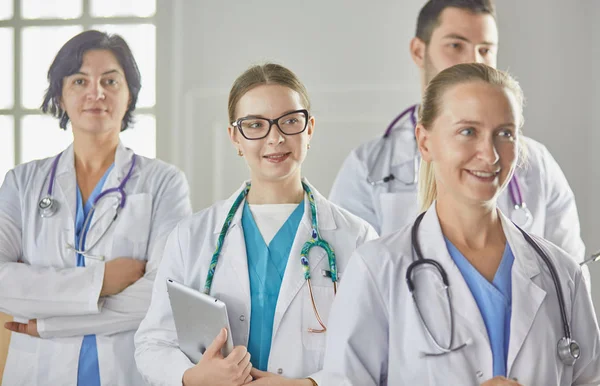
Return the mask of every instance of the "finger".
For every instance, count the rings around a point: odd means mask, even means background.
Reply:
[[[218,357],[222,358],[221,350],[227,339],[227,330],[224,328],[222,328],[219,334],[215,338],[209,347],[208,347],[203,355],[209,357]]]
[[[231,364],[233,364],[238,365],[244,358],[247,352],[247,348],[243,346],[236,346],[231,353],[227,356],[226,360]]]
[[[269,372],[258,370],[260,369],[252,368],[250,372],[250,374],[254,379],[258,379],[268,377],[271,375]]]
[[[253,377],[249,375],[248,375],[244,382],[244,384],[251,383],[253,381]]]
[[[4,326],[5,326],[5,328],[13,332],[25,334],[27,334],[27,329],[28,325],[27,324],[11,321],[13,322],[6,322]]]
[[[238,362],[238,366],[242,367],[246,368],[245,367],[250,361],[251,355],[248,351],[245,356]]]
[[[250,375],[250,370],[252,370],[252,363],[248,363],[243,369],[238,376],[237,379],[243,383],[247,383],[248,381],[247,382],[248,377],[252,378]]]

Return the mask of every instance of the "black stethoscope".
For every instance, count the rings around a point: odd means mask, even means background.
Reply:
[[[448,276],[441,264],[435,260],[423,258],[418,239],[418,228],[426,212],[422,212],[415,221],[411,231],[411,239],[414,251],[417,257],[408,267],[406,274],[406,281],[416,307],[417,313],[428,336],[440,352],[439,353],[423,354],[426,356],[439,356],[462,349],[468,343],[464,343],[456,347],[452,348],[453,342],[454,328],[452,308],[450,301]],[[445,288],[447,302],[450,313],[450,332],[451,336],[447,347],[444,347],[437,342],[422,315],[415,294],[415,285],[412,278],[412,273],[415,268],[426,264],[431,265],[438,271]],[[568,366],[572,366],[580,356],[580,345],[572,338],[570,326],[567,319],[564,299],[561,285],[555,267],[547,255],[531,237],[527,233],[517,226],[527,242],[534,248],[547,266],[552,277],[556,291],[563,325],[564,336],[557,342],[557,353],[562,363]]]

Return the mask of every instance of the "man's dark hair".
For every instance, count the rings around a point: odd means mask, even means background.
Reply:
[[[61,108],[60,103],[63,87],[63,79],[78,72],[82,66],[84,53],[91,50],[108,50],[115,56],[118,62],[123,69],[130,95],[130,99],[127,110],[123,118],[121,131],[126,130],[133,121],[133,115],[141,85],[141,76],[135,59],[129,47],[123,38],[117,34],[110,35],[106,33],[94,30],[89,30],[76,35],[63,45],[59,51],[49,69],[47,77],[49,86],[45,94],[41,108],[44,113],[48,112],[60,120],[59,124],[62,129],[66,129],[69,118],[66,112]]]
[[[427,44],[429,44],[433,31],[440,24],[440,15],[447,7],[452,7],[466,10],[476,14],[489,14],[496,18],[494,0],[429,0],[423,7],[420,12],[417,21],[416,36]]]

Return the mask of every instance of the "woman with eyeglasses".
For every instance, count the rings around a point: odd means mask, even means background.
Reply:
[[[218,202],[179,224],[169,238],[155,284],[151,306],[136,335],[136,362],[146,381],[154,385],[240,385],[253,381],[257,385],[312,385],[318,383],[323,361],[329,313],[337,285],[354,250],[366,241],[376,238],[377,234],[368,223],[331,203],[301,176],[301,166],[307,154],[315,128],[315,118],[311,116],[309,98],[304,86],[290,70],[274,63],[250,67],[235,81],[229,96],[229,136],[239,156],[244,158],[250,170],[250,178],[227,200]],[[223,330],[196,365],[180,350],[166,287],[167,277],[226,302],[234,349],[225,359],[218,353],[228,337]]]

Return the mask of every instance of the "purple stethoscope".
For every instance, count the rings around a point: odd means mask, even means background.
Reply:
[[[104,236],[116,220],[121,209],[125,206],[126,200],[126,195],[124,188],[131,176],[136,163],[137,156],[134,154],[131,161],[131,165],[127,174],[119,186],[107,189],[101,192],[92,203],[92,206],[84,220],[82,231],[83,233],[79,239],[79,243],[77,247],[69,244],[68,247],[84,257],[103,261],[105,256],[98,256],[90,255],[87,251],[95,247]],[[114,215],[110,223],[102,233],[98,239],[85,249],[83,247],[83,241],[87,233],[89,224],[99,201],[110,193],[118,193],[120,196],[119,205],[116,206]],[[47,193],[38,203],[38,209],[39,213],[42,218],[48,218],[53,216],[58,211],[59,207],[58,203],[53,196],[53,188],[58,162],[63,153],[59,153],[53,162]]]
[[[388,183],[396,179],[406,185],[416,185],[418,181],[419,160],[417,144],[415,140],[415,155],[413,159],[413,176],[412,180],[408,181],[398,178],[391,173],[383,178],[376,180],[371,178],[374,165],[378,164],[384,146],[393,146],[393,142],[389,140],[392,133],[395,129],[397,123],[402,120],[405,116],[409,116],[413,129],[416,125],[416,112],[419,105],[414,105],[409,107],[399,114],[388,126],[381,139],[381,146],[374,163],[368,168],[367,182],[373,186],[380,184]],[[511,220],[520,227],[528,227],[533,221],[533,216],[526,204],[523,198],[518,178],[515,172],[509,183],[508,187],[513,207],[510,216]]]

